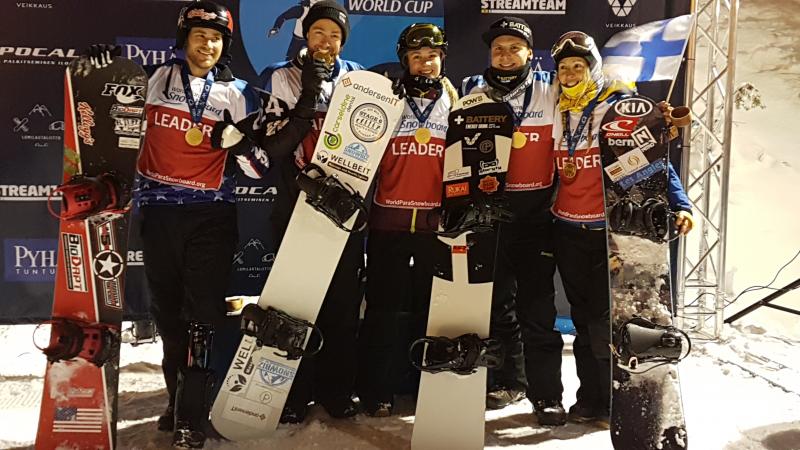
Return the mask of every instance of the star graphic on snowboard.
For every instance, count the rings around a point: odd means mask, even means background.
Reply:
[[[121,256],[117,253],[110,250],[105,250],[96,255],[93,262],[93,270],[96,276],[103,280],[109,281],[118,278],[124,269],[124,263]]]

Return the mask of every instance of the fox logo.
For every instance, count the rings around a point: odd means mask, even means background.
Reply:
[[[124,84],[106,83],[102,92],[101,95],[106,96],[115,96],[120,103],[129,104],[139,101],[144,101],[143,92],[145,86],[136,86]]]

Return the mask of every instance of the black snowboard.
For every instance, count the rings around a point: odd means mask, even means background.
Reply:
[[[642,96],[634,96],[617,101],[604,116],[600,134],[600,143],[603,168],[610,279],[611,319],[615,350],[613,370],[611,421],[611,437],[615,450],[655,450],[686,449],[688,444],[677,367],[674,363],[682,352],[682,334],[671,328],[673,308],[670,279],[669,241],[674,238],[674,221],[667,202],[668,162],[668,137],[666,120],[655,102]]]

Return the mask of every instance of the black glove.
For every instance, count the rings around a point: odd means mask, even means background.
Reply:
[[[402,78],[397,78],[393,81],[392,86],[392,91],[398,98],[403,99],[407,95],[405,87]]]
[[[332,69],[327,66],[324,61],[317,60],[312,58],[307,58],[303,65],[301,76],[301,80],[302,94],[309,94],[316,98],[322,92],[322,83],[331,79]]]
[[[226,150],[236,155],[244,155],[250,152],[254,144],[253,133],[254,135],[253,124],[259,113],[252,113],[239,122],[234,123],[231,116],[230,112],[226,109],[223,114],[223,120],[217,122],[213,127],[210,138],[212,147],[218,149]]]
[[[301,95],[292,111],[292,116],[306,120],[314,120],[316,113],[316,108],[318,95],[310,94],[304,91]]]
[[[83,56],[89,57],[91,65],[97,68],[102,68],[112,63],[113,57],[121,56],[121,47],[113,44],[93,44],[86,49]]]

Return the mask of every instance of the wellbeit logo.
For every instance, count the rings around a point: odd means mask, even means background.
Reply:
[[[4,239],[4,279],[8,282],[54,282],[55,278],[57,259],[56,255],[57,239]]]

